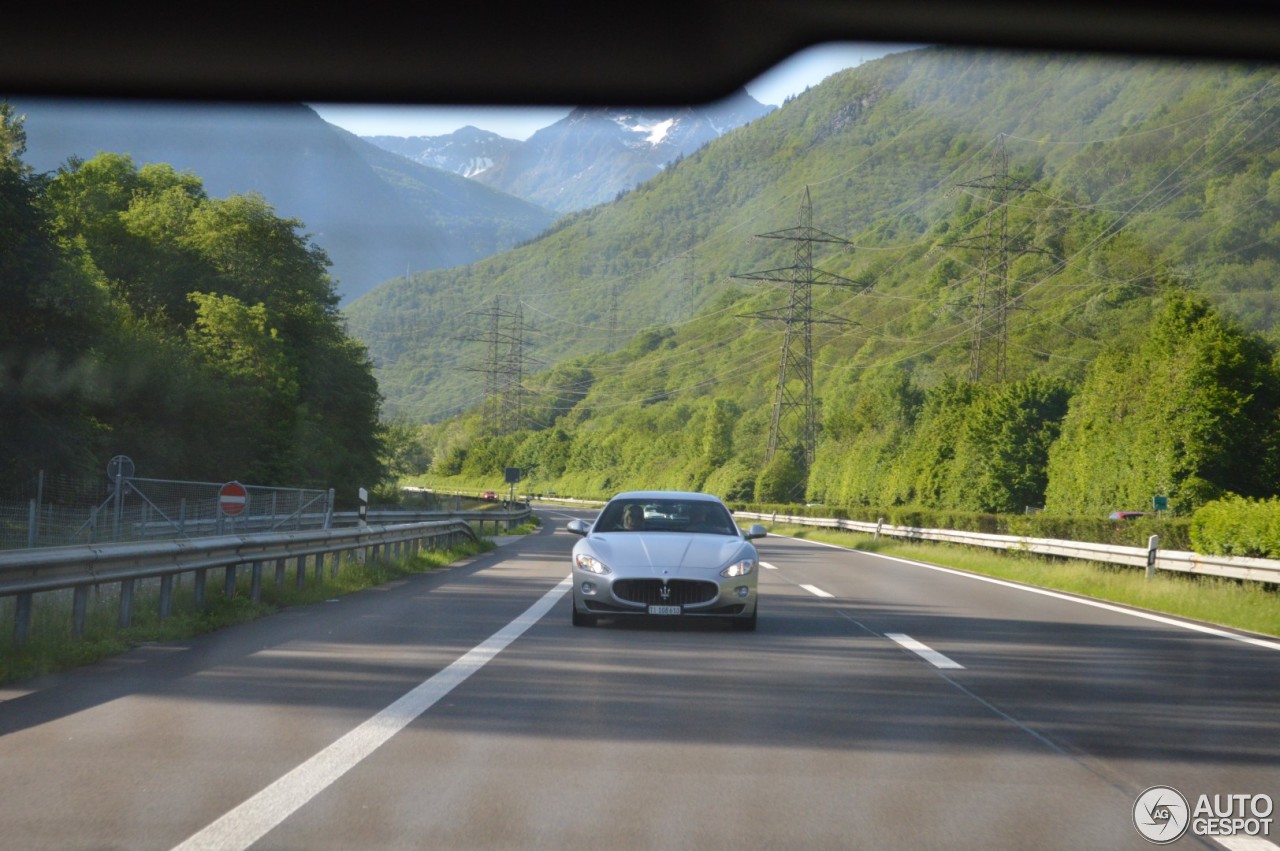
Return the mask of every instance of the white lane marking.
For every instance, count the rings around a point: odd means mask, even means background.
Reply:
[[[199,849],[244,851],[342,776],[496,656],[544,616],[572,586],[571,574],[509,624],[381,711],[288,773],[177,846],[173,851],[195,851]]]
[[[1280,851],[1280,846],[1260,837],[1240,836],[1233,836],[1229,837],[1210,837],[1230,851]]]
[[[1280,641],[1260,639],[1238,634],[1209,626],[1175,619],[1148,612],[1133,609],[1023,584],[980,575],[903,558],[863,551],[824,542],[793,538],[795,541],[860,553],[864,555],[903,563],[968,579],[985,582],[1126,615],[1232,640],[1272,650],[1280,650]]]
[[[776,566],[766,562],[761,561],[760,564],[762,568],[769,570],[777,570]]]
[[[835,596],[813,585],[802,584],[798,586],[820,598],[832,598]]]
[[[963,666],[939,652],[934,650],[923,643],[907,635],[898,633],[885,633],[885,637],[891,640],[928,661],[936,667],[942,669],[963,669]]]

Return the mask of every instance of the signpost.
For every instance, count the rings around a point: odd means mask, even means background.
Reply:
[[[247,510],[249,501],[247,489],[240,483],[233,481],[225,484],[220,488],[218,498],[218,507],[223,516],[238,517]]]

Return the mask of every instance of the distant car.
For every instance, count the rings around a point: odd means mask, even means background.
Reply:
[[[1128,520],[1146,516],[1147,512],[1137,511],[1114,511],[1109,514],[1108,519],[1115,520]]]
[[[483,492],[481,498],[487,501],[497,501],[498,497],[495,491],[489,490]]]
[[[667,491],[621,492],[606,504],[592,525],[582,520],[570,520],[566,530],[583,538],[573,547],[573,626],[593,626],[599,617],[726,618],[736,630],[755,630],[758,617],[757,581],[759,570],[759,556],[751,540],[767,535],[765,527],[756,524],[744,533],[734,521],[727,507],[717,497],[702,493]]]

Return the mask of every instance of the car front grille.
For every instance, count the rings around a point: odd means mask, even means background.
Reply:
[[[676,579],[665,582],[657,579],[623,579],[613,583],[613,593],[619,599],[644,605],[694,605],[706,603],[715,599],[719,592],[718,585],[712,582],[693,580]],[[664,586],[668,594],[663,596]]]

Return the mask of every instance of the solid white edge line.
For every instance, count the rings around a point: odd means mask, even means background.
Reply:
[[[941,669],[963,669],[964,667],[943,654],[929,647],[923,643],[905,634],[897,633],[884,633],[885,637],[889,639]]]
[[[496,656],[546,614],[571,587],[572,576],[567,577],[519,616],[489,638],[315,755],[175,847],[174,851],[215,851],[244,851],[342,776]]]
[[[762,561],[760,563],[761,567],[768,570],[777,570],[776,566],[766,562]]]
[[[802,584],[798,586],[812,594],[821,598],[833,598],[835,596],[815,586],[806,584]]]
[[[862,555],[894,561],[965,578],[998,585],[1135,617],[1228,639],[1272,650],[1280,650],[1280,642],[1255,638],[1230,632],[1226,630],[1134,609],[1037,587],[903,558],[864,551],[838,545],[781,535],[776,535],[795,541],[858,553]]]

